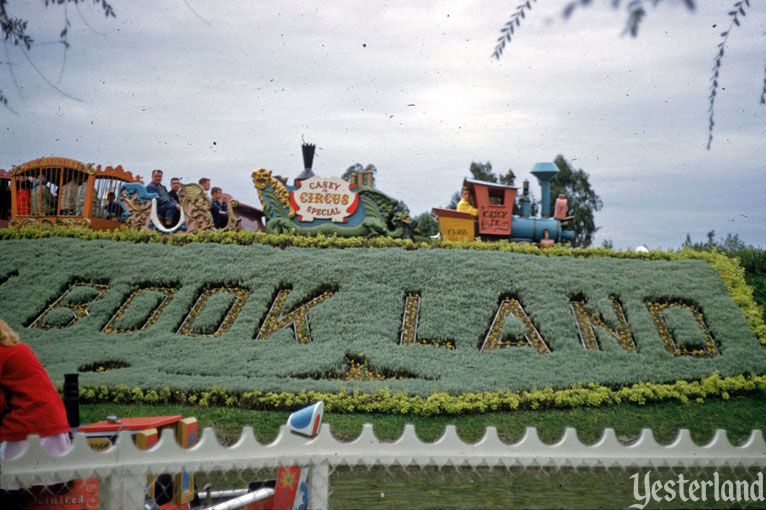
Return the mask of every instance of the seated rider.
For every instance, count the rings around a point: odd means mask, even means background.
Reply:
[[[33,186],[30,194],[32,214],[35,215],[54,215],[56,212],[56,200],[50,189],[46,184],[46,180],[43,178],[38,178]]]
[[[75,198],[76,206],[75,215],[80,216],[84,215],[85,205],[85,200],[88,188],[88,180],[81,175],[77,177],[79,183],[77,187],[76,200]],[[91,201],[90,215],[98,217],[104,217],[101,213],[101,204],[97,193],[93,193]]]
[[[175,177],[171,178],[170,185],[169,195],[180,204],[181,200],[178,194],[178,192],[181,186],[180,178]]]
[[[120,205],[116,200],[115,192],[110,190],[107,194],[107,203],[104,207],[107,213],[107,219],[120,219],[121,213],[121,209]]]
[[[467,212],[476,217],[478,216],[478,209],[473,206],[470,191],[467,187],[463,187],[461,194],[461,198],[457,205],[457,211]]]
[[[60,210],[61,215],[74,215],[77,209],[76,200],[77,198],[78,180],[76,175],[69,175],[66,183],[62,185],[59,192]]]
[[[212,202],[211,211],[214,221],[215,228],[225,228],[228,223],[229,217],[225,204],[222,203],[222,190],[218,187],[212,187],[211,192]]]
[[[176,224],[180,218],[180,204],[170,196],[168,191],[161,182],[163,174],[162,170],[156,169],[152,171],[152,179],[150,184],[146,186],[147,192],[158,194],[157,205],[158,215],[160,216],[160,220],[164,220],[166,226],[172,226]]]

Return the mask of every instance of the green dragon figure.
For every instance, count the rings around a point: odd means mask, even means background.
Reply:
[[[409,211],[403,203],[373,188],[364,186],[358,191],[361,212],[364,216],[360,223],[351,226],[341,223],[323,222],[308,226],[298,224],[296,214],[290,199],[290,193],[282,181],[272,176],[271,171],[262,168],[253,172],[252,177],[263,206],[264,215],[267,219],[266,224],[267,231],[273,233],[289,233],[305,235],[317,234],[330,235],[336,234],[344,237],[363,236],[386,236],[396,238],[411,238],[415,227],[409,216]]]

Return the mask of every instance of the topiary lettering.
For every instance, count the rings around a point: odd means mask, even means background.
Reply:
[[[292,288],[286,285],[278,290],[255,338],[257,340],[267,340],[275,331],[292,325],[296,341],[300,344],[307,344],[311,342],[310,330],[308,318],[308,311],[313,307],[328,299],[337,292],[337,288],[333,288],[320,292],[316,296],[307,300],[288,313],[284,313],[284,305]]]
[[[586,350],[600,350],[594,329],[596,326],[614,338],[623,349],[628,352],[637,352],[636,345],[629,328],[621,304],[616,297],[612,296],[610,302],[617,321],[617,330],[610,328],[603,320],[588,309],[584,300],[572,300],[570,304],[575,320],[580,340]]]

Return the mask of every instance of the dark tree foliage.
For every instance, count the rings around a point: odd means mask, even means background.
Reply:
[[[740,239],[738,234],[728,234],[724,239],[715,240],[715,232],[711,230],[706,235],[707,239],[703,242],[693,242],[689,233],[681,246],[699,251],[708,251],[717,250],[724,253],[730,257],[736,257],[745,271],[746,282],[753,288],[753,297],[762,308],[764,320],[766,320],[766,249],[748,245]]]
[[[492,171],[492,165],[488,160],[486,163],[472,162],[469,169],[473,179],[487,182],[498,183],[498,177]]]
[[[711,230],[706,235],[706,240],[701,242],[693,242],[689,233],[681,246],[685,248],[690,248],[697,251],[708,251],[717,250],[733,257],[738,257],[742,266],[748,274],[757,275],[766,277],[766,250],[747,244],[741,240],[738,234],[734,234],[728,233],[725,238],[715,239],[715,231]]]
[[[373,187],[375,180],[375,174],[377,173],[377,169],[374,164],[369,164],[365,167],[359,163],[356,163],[348,167],[346,171],[342,174],[341,179],[348,181],[350,180],[352,175],[356,172],[371,171],[373,175]]]
[[[505,175],[501,176],[498,175],[499,181],[499,183],[509,186],[514,186],[515,184],[515,175],[514,173],[510,168],[507,173]]]
[[[461,198],[461,196],[460,192],[455,192],[452,196],[449,203],[447,204],[445,208],[448,209],[453,209],[453,210],[457,208],[457,205]]]
[[[63,93],[35,66],[28,53],[35,45],[35,39],[27,32],[28,20],[11,15],[10,0],[0,0],[0,27],[2,31],[5,60],[10,60],[11,48],[17,49],[25,59],[49,85]],[[79,4],[87,2],[89,0],[44,0],[44,6],[63,7],[63,18],[62,22],[63,28],[60,33],[58,42],[68,49],[70,45],[68,37],[71,25],[66,6],[72,3],[77,10]],[[105,0],[92,0],[94,4],[101,7],[106,17],[116,17],[115,12],[110,4]],[[12,81],[16,83],[12,62],[8,61],[5,64]],[[8,107],[8,100],[2,89],[0,89],[0,103]]]
[[[719,83],[719,79],[725,47],[731,32],[735,27],[739,27],[750,6],[750,0],[736,0],[727,14],[729,21],[729,27],[720,34],[721,39],[716,49],[710,82],[709,104],[708,109],[709,115],[707,149],[711,147],[713,137],[714,121],[714,109]],[[626,2],[619,0],[612,0],[612,7],[617,9],[625,5],[627,13],[626,27],[622,34],[629,34],[633,37],[637,37],[640,24],[647,14],[646,6],[656,7],[663,0],[630,0]],[[497,41],[492,57],[499,60],[507,44],[511,42],[512,37],[519,28],[522,20],[531,9],[533,0],[522,0],[516,7],[509,17],[509,21],[501,28],[501,34]],[[592,5],[592,0],[570,0],[565,5],[562,11],[562,17],[568,19],[578,7],[586,7]],[[766,105],[766,69],[764,69],[764,76],[760,99],[760,104]],[[694,11],[696,7],[695,0],[681,0],[685,7],[690,11]]]
[[[592,244],[594,235],[599,228],[595,224],[594,213],[600,210],[604,205],[589,183],[589,174],[581,169],[574,170],[562,155],[558,155],[554,162],[560,171],[551,182],[551,202],[553,203],[559,194],[564,194],[568,201],[568,216],[575,216],[568,226],[574,233],[572,245],[576,247],[588,247]]]
[[[427,236],[431,237],[439,233],[439,225],[434,219],[429,212],[423,212],[415,218],[418,224],[419,232],[422,236]]]
[[[720,70],[724,53],[724,49],[731,31],[735,26],[740,26],[740,16],[744,18],[746,15],[745,7],[750,7],[750,0],[739,0],[734,5],[732,10],[727,13],[730,19],[729,27],[721,34],[721,40],[718,45],[713,68],[713,74],[711,78],[710,93],[708,97],[709,101],[709,120],[707,149],[709,150],[712,143],[714,123],[714,107],[719,83],[718,82]],[[766,104],[766,75],[760,99],[760,104]]]

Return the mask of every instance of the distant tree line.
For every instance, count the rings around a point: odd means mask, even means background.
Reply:
[[[745,280],[754,290],[753,296],[756,302],[763,307],[763,316],[766,321],[766,249],[759,248],[745,243],[740,239],[738,234],[729,234],[724,238],[715,240],[715,233],[712,229],[706,235],[706,241],[694,242],[688,233],[682,246],[699,251],[709,251],[716,250],[724,253],[728,256],[738,258],[745,272]]]
[[[682,247],[690,248],[699,251],[709,251],[716,250],[725,253],[729,256],[739,258],[742,266],[748,274],[755,275],[761,275],[765,278],[764,283],[766,283],[766,250],[748,245],[740,239],[738,234],[727,234],[725,238],[715,239],[715,231],[711,230],[706,235],[706,240],[699,242],[693,241],[688,233]]]

